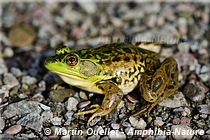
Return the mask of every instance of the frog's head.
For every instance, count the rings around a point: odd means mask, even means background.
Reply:
[[[87,89],[89,88],[95,83],[99,81],[100,81],[99,74],[100,69],[100,65],[95,62],[98,60],[92,59],[86,59],[81,57],[82,54],[80,53],[84,53],[86,52],[78,51],[72,51],[66,46],[62,46],[56,49],[56,55],[54,56],[49,57],[46,59],[44,64],[47,69],[54,73],[58,75],[67,83],[71,85],[79,87],[83,89],[91,91],[91,90]]]

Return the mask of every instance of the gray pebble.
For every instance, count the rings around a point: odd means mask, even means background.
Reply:
[[[56,125],[60,126],[61,124],[62,118],[58,117],[55,117],[51,119],[51,123],[54,125]]]
[[[154,125],[157,126],[161,126],[165,123],[163,122],[161,117],[156,117],[156,119],[154,121]]]
[[[96,12],[97,8],[97,7],[96,3],[93,2],[89,3],[91,2],[86,3],[85,4],[83,0],[77,0],[77,1],[79,4],[86,12],[90,14],[94,14]]]
[[[39,105],[42,109],[46,111],[46,110],[50,110],[50,107],[41,103],[39,103]]]
[[[73,111],[71,110],[76,111],[77,109],[77,104],[79,103],[78,100],[73,97],[70,97],[68,100],[68,102],[66,108],[68,111]]]
[[[161,106],[165,107],[174,108],[182,106],[188,106],[188,104],[183,94],[181,93],[183,92],[178,92],[174,94],[173,94],[171,97],[167,98],[158,104]]]
[[[20,77],[22,74],[21,70],[18,68],[14,67],[13,66],[10,70],[12,74],[16,76],[16,77]]]
[[[0,60],[0,75],[4,73],[7,73],[8,71],[7,66],[6,66],[4,61],[1,57]]]
[[[41,115],[43,122],[48,121],[50,121],[53,117],[53,113],[49,110],[45,110],[47,111],[43,111],[41,114]]]
[[[88,124],[91,126],[93,126],[98,123],[101,119],[101,117],[96,117]]]
[[[17,122],[17,124],[28,127],[32,129],[37,131],[41,131],[41,130],[43,127],[43,121],[42,117],[38,114],[34,113],[31,113],[22,118]]]
[[[87,138],[89,139],[86,140],[99,140],[100,139],[100,135],[93,135]]]
[[[39,107],[39,103],[37,102],[32,101],[28,101],[22,100],[22,101],[15,103],[13,103],[7,106],[5,111],[3,112],[2,116],[7,117],[5,118],[10,118],[15,116],[18,115],[22,115],[30,113],[39,113],[41,112],[41,108]]]
[[[100,139],[102,140],[109,140],[108,136],[105,136]]]
[[[23,76],[22,79],[21,83],[22,82],[24,84],[31,85],[36,83],[37,81],[37,79],[33,77],[26,75],[28,76]]]
[[[0,131],[4,129],[5,125],[5,123],[4,119],[0,116]]]
[[[111,126],[113,129],[119,129],[120,127],[120,125],[116,123],[112,123]]]
[[[72,111],[67,111],[67,112],[64,116],[66,120],[70,121],[74,120],[73,116],[74,112]]]
[[[197,106],[199,110],[200,113],[209,114],[210,114],[210,105],[204,104],[203,105],[199,105]]]
[[[0,139],[3,140],[13,140],[14,138],[12,135],[8,134],[4,133],[6,134],[0,134]]]
[[[133,116],[129,117],[129,120],[132,126],[137,129],[145,129],[147,125],[147,124],[141,117],[139,120],[135,117],[131,117]]]
[[[111,140],[117,140],[115,139],[125,140],[126,138],[126,137],[125,133],[117,130],[111,130],[108,136]]]
[[[5,73],[4,76],[3,80],[4,84],[8,86],[9,90],[10,89],[14,87],[19,85],[19,82],[15,76],[11,73]]]
[[[122,126],[130,128],[128,127],[131,127],[131,124],[127,122],[123,122],[122,125]]]
[[[184,139],[192,139],[193,135],[187,134],[185,136],[184,132],[183,134],[181,133],[180,135],[174,132],[178,131],[176,130],[180,130],[182,132],[192,131],[194,130],[190,127],[186,125],[174,125],[171,127],[171,131],[174,133],[172,133],[172,137],[177,140]]]

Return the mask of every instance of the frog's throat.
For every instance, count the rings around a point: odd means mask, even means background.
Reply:
[[[81,78],[77,76],[70,75],[68,74],[55,71],[51,71],[51,72],[56,74],[59,75],[62,80],[68,84],[72,85],[87,91],[96,93],[101,94],[103,94],[101,90],[97,87],[95,83],[98,83],[96,82],[101,81],[99,80],[91,81],[87,79]]]

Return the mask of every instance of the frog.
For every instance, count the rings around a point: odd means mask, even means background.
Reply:
[[[78,112],[77,115],[93,114],[88,120],[87,125],[96,117],[101,117],[106,115],[113,111],[120,103],[125,95],[127,95],[135,89],[138,88],[141,97],[145,100],[146,104],[136,113],[129,115],[134,117],[146,111],[148,118],[152,109],[159,103],[173,94],[178,90],[178,65],[176,61],[172,56],[168,57],[162,62],[161,62],[158,54],[150,50],[148,50],[140,47],[149,45],[156,46],[161,44],[146,42],[139,42],[137,43],[117,43],[105,44],[100,47],[77,50],[71,50],[68,46],[62,45],[55,49],[55,56],[50,56],[45,60],[44,64],[47,69],[53,73],[58,75],[64,82],[68,84],[89,92],[99,94],[103,94],[104,98],[101,104],[93,104],[89,110]]]

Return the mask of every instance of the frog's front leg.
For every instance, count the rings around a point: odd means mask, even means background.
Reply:
[[[140,90],[142,94],[142,97],[149,103],[139,111],[132,115],[133,116],[135,116],[142,113],[145,110],[147,110],[147,114],[149,118],[150,111],[158,104],[158,103],[172,95],[178,88],[178,71],[177,64],[176,60],[172,57],[169,57],[164,60],[161,65],[156,71],[153,75],[145,75],[147,74],[142,75],[142,77],[140,83]]]
[[[102,90],[105,95],[101,106],[97,105],[94,105],[94,107],[97,107],[94,110],[81,112],[77,113],[80,115],[81,114],[93,113],[94,111],[94,114],[89,118],[88,123],[96,117],[99,116],[104,116],[108,114],[114,109],[115,109],[122,99],[123,97],[123,92],[115,83],[107,81],[108,82],[102,82],[97,84],[98,88]]]

